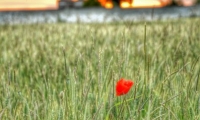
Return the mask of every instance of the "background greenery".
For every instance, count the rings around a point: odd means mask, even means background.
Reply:
[[[47,24],[17,25],[0,25],[0,32],[0,105],[0,119],[7,120],[35,120],[39,119],[44,120],[51,120],[55,119],[64,120],[92,120],[102,120],[106,119],[113,120],[121,119],[130,120],[139,120],[144,119],[155,120],[159,119],[166,120],[172,119],[185,120],[196,120],[200,119],[200,84],[199,80],[200,70],[200,63],[199,59],[200,47],[200,37],[199,33],[200,29],[200,18],[193,19],[182,19],[170,21],[157,21],[149,23],[140,22],[136,22],[126,21],[117,23],[87,24],[76,23],[72,24],[63,23]],[[115,83],[122,77],[133,80],[135,84],[128,94],[120,97],[115,97]]]
[[[84,2],[84,6],[86,7],[95,6],[100,6],[100,2],[99,4],[98,0],[88,0]]]

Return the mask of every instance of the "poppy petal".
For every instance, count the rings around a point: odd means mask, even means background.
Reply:
[[[119,96],[123,95],[128,93],[132,86],[133,86],[134,82],[130,80],[126,80],[122,78],[117,82],[116,87],[116,95]]]

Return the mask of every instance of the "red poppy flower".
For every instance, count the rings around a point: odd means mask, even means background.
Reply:
[[[128,93],[132,86],[133,86],[134,82],[130,80],[126,80],[122,78],[117,82],[116,87],[116,96],[120,96]]]

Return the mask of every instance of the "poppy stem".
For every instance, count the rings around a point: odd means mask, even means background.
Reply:
[[[128,100],[125,100],[125,104],[127,108],[126,108],[128,111],[130,116],[131,114],[130,108],[127,101]]]
[[[125,101],[125,97],[123,97],[123,101],[120,107],[119,115],[122,115],[124,108],[123,110],[123,105]],[[119,119],[121,116],[118,116]]]

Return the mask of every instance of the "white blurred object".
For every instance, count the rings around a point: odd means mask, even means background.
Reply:
[[[84,1],[82,0],[80,0],[74,3],[74,7],[83,7],[84,3]]]

